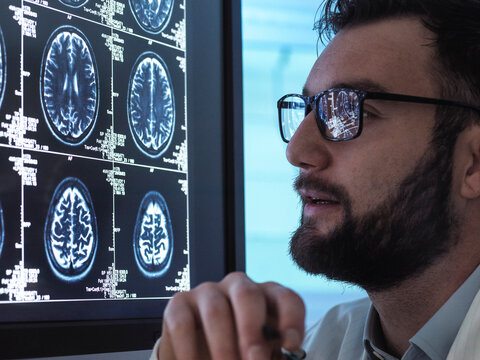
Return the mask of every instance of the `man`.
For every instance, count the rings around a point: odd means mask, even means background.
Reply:
[[[297,264],[310,273],[360,285],[367,291],[370,298],[335,307],[308,334],[303,344],[309,359],[438,359],[455,358],[455,352],[463,340],[457,333],[469,335],[468,326],[462,323],[480,287],[480,133],[480,0],[328,0],[319,28],[323,34],[336,33],[314,65],[305,85],[304,94],[283,97],[278,103],[283,139],[288,142],[287,159],[300,170],[295,186],[303,202],[302,224],[292,238],[291,253]],[[174,297],[165,311],[163,335],[156,350],[160,359],[261,359],[282,358],[277,349],[298,350],[304,338],[304,306],[295,293],[275,283],[256,284],[241,273],[228,275],[221,283],[208,283]],[[279,338],[272,340],[265,336],[265,328],[278,329]]]

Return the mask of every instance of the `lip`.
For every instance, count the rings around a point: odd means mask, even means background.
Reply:
[[[306,203],[303,210],[303,215],[306,217],[315,217],[319,216],[324,215],[328,212],[336,211],[341,208],[339,203],[334,203],[316,204],[309,202],[311,203]]]
[[[301,189],[300,188],[299,193],[302,199],[304,206],[303,212],[306,217],[314,216],[323,215],[327,212],[337,210],[341,205],[335,197],[326,193],[320,191]]]
[[[299,193],[304,203],[309,204],[313,202],[311,201],[322,201],[336,204],[340,203],[332,196],[326,193],[313,190],[299,189]]]

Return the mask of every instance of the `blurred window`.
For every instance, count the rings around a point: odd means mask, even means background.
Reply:
[[[288,1],[284,0],[244,0],[242,4],[244,105],[246,244],[246,262],[247,274],[256,281],[276,281],[297,291],[305,301],[307,308],[307,327],[311,325],[322,317],[328,309],[336,304],[366,296],[365,292],[356,287],[327,280],[323,277],[309,276],[295,266],[288,253],[290,235],[298,226],[301,210],[299,199],[291,186],[297,174],[297,170],[287,162],[285,155],[286,145],[282,142],[278,128],[276,101],[286,93],[300,93],[310,70],[317,57],[317,34],[313,27],[317,10],[321,4],[321,0]],[[323,45],[318,41],[318,52],[323,51]]]

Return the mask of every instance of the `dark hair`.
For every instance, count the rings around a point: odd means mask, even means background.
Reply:
[[[316,24],[322,42],[330,40],[336,33],[345,28],[389,18],[407,16],[419,16],[424,25],[434,34],[431,45],[435,47],[437,57],[437,61],[432,64],[432,73],[440,87],[441,96],[447,99],[453,99],[468,102],[474,105],[480,106],[480,0],[326,0],[320,19]],[[454,145],[458,134],[464,129],[475,121],[480,123],[480,117],[468,110],[454,109],[439,106],[437,110],[438,123],[434,133],[434,142],[449,148]]]

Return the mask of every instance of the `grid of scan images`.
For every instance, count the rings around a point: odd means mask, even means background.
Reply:
[[[185,0],[0,0],[0,303],[76,300],[131,299],[167,299],[176,292],[189,289],[188,195],[186,89]]]

